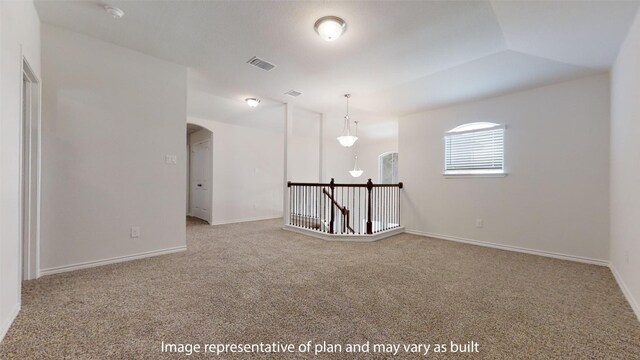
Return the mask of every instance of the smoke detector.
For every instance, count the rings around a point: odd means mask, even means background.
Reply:
[[[104,5],[103,7],[105,11],[109,14],[115,19],[119,19],[123,17],[124,15],[124,11],[119,8],[109,5]]]

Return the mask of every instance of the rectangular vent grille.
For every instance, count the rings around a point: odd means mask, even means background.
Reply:
[[[289,91],[284,94],[286,95],[290,95],[288,96],[296,97],[302,95],[302,93],[298,91],[292,90]]]
[[[264,70],[269,71],[276,67],[275,65],[264,60],[254,56],[254,57],[247,61],[248,64],[255,66]]]

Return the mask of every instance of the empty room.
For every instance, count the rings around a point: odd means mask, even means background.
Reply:
[[[0,359],[356,358],[475,359],[640,359],[640,0],[624,1],[356,1],[0,0]]]

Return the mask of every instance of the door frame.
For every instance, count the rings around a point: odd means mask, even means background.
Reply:
[[[20,281],[35,279],[40,276],[40,239],[41,181],[41,146],[42,142],[41,119],[41,106],[42,92],[41,83],[24,55],[21,55],[20,84],[20,98],[19,161],[19,175],[20,197],[19,213],[20,233],[21,240],[19,261],[20,265]],[[29,146],[30,168],[35,168],[35,174],[28,173],[30,179],[25,179],[26,172],[25,165],[25,141],[33,141],[32,130],[32,124],[36,125],[35,133],[36,149],[35,154],[30,154],[34,146]],[[29,84],[29,115],[28,125],[25,121],[24,106],[25,94],[24,81],[25,77]],[[35,233],[31,234],[31,221],[35,221]],[[35,194],[29,193],[29,199],[25,199],[26,191],[35,190]],[[29,206],[29,215],[25,219],[25,206]],[[35,212],[31,211],[31,206],[35,206]],[[31,213],[35,214],[35,219],[31,219]],[[25,133],[27,129],[29,133]]]
[[[187,211],[188,215],[192,216],[193,215],[191,211],[192,203],[191,194],[192,196],[192,161],[193,163],[192,151],[194,146],[205,142],[209,142],[209,156],[210,160],[209,169],[210,170],[208,187],[209,186],[210,195],[208,199],[209,205],[209,219],[203,219],[210,224],[213,224],[213,196],[214,192],[213,185],[213,158],[214,154],[213,147],[214,141],[213,136],[213,132],[199,125],[202,128],[198,131],[204,130],[209,134],[208,138],[192,143],[190,136],[188,140],[188,177],[189,181],[188,186],[187,197],[189,205]]]

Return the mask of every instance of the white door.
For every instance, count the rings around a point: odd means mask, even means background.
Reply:
[[[211,145],[211,141],[207,140],[191,145],[190,165],[191,183],[190,189],[191,199],[191,215],[209,222],[211,218],[211,177],[212,172]]]

